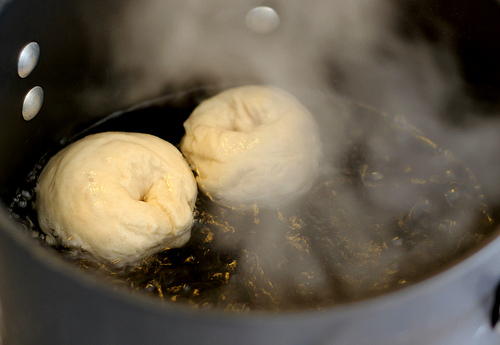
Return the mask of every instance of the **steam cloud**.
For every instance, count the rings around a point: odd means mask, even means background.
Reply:
[[[119,90],[124,107],[157,96],[166,91],[198,84],[218,86],[221,90],[228,86],[255,83],[275,85],[291,92],[317,117],[331,163],[335,162],[345,150],[345,129],[357,126],[368,133],[367,144],[374,152],[390,152],[396,162],[411,162],[412,166],[429,169],[421,174],[429,174],[438,167],[408,141],[406,146],[388,141],[369,124],[358,122],[352,114],[352,104],[363,103],[404,120],[404,126],[414,125],[440,146],[448,149],[474,172],[490,204],[498,202],[500,194],[498,149],[500,145],[500,120],[495,117],[478,116],[479,108],[471,106],[464,110],[456,102],[464,97],[469,100],[457,57],[452,49],[453,37],[431,43],[418,37],[412,40],[404,39],[397,27],[402,14],[397,2],[376,0],[328,0],[299,1],[275,0],[270,3],[280,16],[280,25],[273,33],[261,34],[251,31],[245,24],[245,15],[253,8],[263,4],[259,1],[208,1],[186,0],[162,1],[149,0],[139,2],[130,0],[123,11],[111,23],[112,30],[110,36],[97,37],[102,33],[94,32],[95,40],[109,47],[111,54],[110,74],[118,81],[112,88],[101,90],[105,98]],[[393,191],[388,184],[383,195],[374,194],[369,197],[376,202],[376,208],[391,215],[418,204],[418,190],[406,190],[407,194]],[[360,223],[359,230],[353,230],[351,243],[368,243],[373,240],[373,234]],[[353,215],[370,212],[346,191],[343,206],[351,206]],[[358,270],[360,266],[352,265],[355,269],[350,272],[338,271],[339,277],[349,275],[359,283],[370,269]],[[261,262],[279,262],[286,249],[277,244],[269,258],[261,257]],[[453,111],[459,117],[467,119],[467,126],[452,125],[442,117],[453,117]],[[468,212],[456,216],[469,225]],[[280,243],[271,233],[262,240]],[[392,177],[392,185],[397,184],[397,176],[387,172],[385,178]],[[299,277],[301,268],[294,268],[289,275]],[[434,26],[442,28],[447,25],[435,18]],[[389,254],[380,254],[378,259],[389,262]],[[316,278],[311,284],[324,284],[324,278]],[[335,254],[325,254],[327,259],[335,260]],[[319,211],[328,218],[329,208]],[[314,263],[317,259],[309,257],[304,262]],[[272,272],[277,270],[275,266],[265,268]],[[377,282],[378,276],[365,284]],[[275,224],[270,229],[281,229]],[[261,247],[255,243],[253,250]]]

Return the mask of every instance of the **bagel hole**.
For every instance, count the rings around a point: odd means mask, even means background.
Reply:
[[[233,120],[232,126],[232,130],[238,132],[249,132],[255,130],[255,128],[263,124],[259,116],[257,111],[251,109],[248,104],[242,102],[236,106],[235,105],[235,110],[237,113]]]
[[[140,195],[139,200],[139,201],[147,203],[148,199],[149,189],[147,192]]]

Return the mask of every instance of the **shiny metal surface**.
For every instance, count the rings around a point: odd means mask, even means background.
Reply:
[[[31,120],[36,116],[40,110],[43,104],[44,96],[44,92],[41,86],[36,86],[30,90],[26,95],[23,102],[22,109],[22,116],[27,122]]]
[[[22,78],[28,77],[35,68],[38,62],[40,54],[40,46],[35,42],[31,42],[24,47],[19,56],[18,63],[18,75]]]
[[[256,7],[249,11],[246,16],[245,19],[247,27],[254,32],[263,34],[270,33],[277,29],[279,27],[280,21],[279,15],[273,8],[266,6],[259,6],[261,7]]]
[[[120,23],[120,7],[128,1],[64,1],[60,0],[34,1],[10,1],[0,13],[0,139],[0,163],[0,194],[2,198],[0,212],[0,301],[3,312],[3,327],[0,319],[0,332],[4,345],[49,344],[136,344],[149,343],[210,344],[337,345],[351,344],[372,345],[491,345],[500,343],[498,336],[488,324],[495,290],[500,278],[500,238],[494,238],[487,244],[446,271],[408,288],[379,297],[323,310],[281,314],[230,314],[200,310],[194,311],[178,305],[164,304],[113,287],[92,276],[82,274],[66,262],[35,244],[9,214],[6,203],[14,192],[19,179],[15,172],[28,172],[36,160],[50,147],[73,134],[78,126],[83,126],[125,106],[121,97],[129,86],[134,84],[133,74],[108,69],[106,51],[112,45],[103,33],[111,30],[112,23]],[[34,40],[43,47],[43,58],[29,78],[20,79],[16,67],[19,52],[26,43]],[[42,85],[49,95],[41,108],[41,91],[35,91],[34,102],[41,114],[27,123],[19,114],[26,92],[36,85]],[[491,47],[491,42],[482,46],[466,34],[461,48],[471,46],[470,52],[478,52],[478,48]],[[95,103],[83,102],[78,96],[87,92]],[[86,26],[82,12],[91,13],[92,25]],[[104,85],[111,85],[111,93],[100,93]],[[432,38],[440,35],[428,28],[427,34]],[[421,15],[417,19],[425,22],[431,15]],[[115,43],[122,43],[123,36],[117,35]],[[464,20],[468,11],[462,11],[459,19]],[[264,32],[275,26],[266,23]],[[252,35],[264,40],[269,35]],[[36,115],[37,111],[29,111],[28,117]],[[336,87],[340,77],[331,81]],[[456,2],[438,2],[455,6]],[[245,32],[253,33],[242,23]],[[285,15],[278,11],[284,24]],[[0,8],[8,2],[0,0]],[[477,65],[466,72],[476,71]],[[154,28],[144,27],[152,33]],[[273,33],[282,30],[280,25]]]

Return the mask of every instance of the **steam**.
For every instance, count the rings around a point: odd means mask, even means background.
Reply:
[[[335,191],[342,201],[340,205],[349,219],[358,219],[366,214],[376,214],[378,223],[388,225],[395,215],[411,208],[416,224],[402,224],[400,228],[423,225],[446,227],[450,236],[438,235],[431,240],[451,246],[474,224],[473,214],[477,211],[476,193],[484,193],[489,203],[496,203],[500,196],[498,148],[500,144],[500,120],[492,117],[484,119],[473,106],[459,115],[468,118],[468,126],[460,127],[443,120],[443,115],[454,111],[453,102],[467,96],[457,59],[448,42],[428,43],[422,40],[405,41],[396,30],[400,13],[394,2],[377,0],[329,0],[300,1],[276,0],[268,4],[280,15],[279,27],[268,33],[259,33],[249,29],[244,20],[251,9],[262,5],[262,1],[201,1],[193,0],[161,1],[128,1],[125,8],[110,25],[113,29],[110,36],[98,37],[102,33],[94,32],[95,39],[109,46],[111,63],[108,71],[116,83],[99,91],[100,96],[84,103],[97,104],[119,92],[121,102],[126,106],[169,92],[200,84],[216,86],[221,90],[231,86],[254,83],[275,85],[292,93],[315,115],[320,126],[327,156],[325,171],[339,173],[337,164],[348,148],[346,130],[357,128],[365,134],[363,144],[377,157],[391,156],[390,164],[374,161],[367,165],[373,170],[363,172],[360,183],[372,187],[364,197],[369,203],[360,203],[359,197],[350,189]],[[349,235],[348,253],[322,252],[321,258],[309,254],[301,258],[290,256],[280,239],[292,226],[292,215],[280,223],[268,213],[259,222],[268,222],[268,233],[262,233],[262,242],[249,244],[247,253],[259,253],[260,266],[272,280],[255,284],[283,288],[288,278],[297,279],[308,265],[313,272],[325,270],[320,261],[333,263],[342,261],[342,255],[351,257],[351,264],[336,267],[337,271],[307,280],[311,289],[318,291],[333,276],[342,281],[346,289],[354,290],[378,284],[382,286],[394,278],[386,272],[400,270],[400,265],[391,258],[412,260],[418,249],[401,243],[402,236],[383,237],[363,222],[356,222],[329,239],[340,243]],[[385,122],[367,122],[355,116],[361,103],[395,118],[400,123],[388,122],[404,131],[401,138],[390,140],[382,130]],[[453,185],[458,178],[472,181],[459,162],[449,158],[451,153],[473,172],[482,188],[480,192],[463,185]],[[446,171],[457,174],[442,181],[443,189],[439,198],[433,196],[433,187],[419,182],[434,176],[446,176]],[[394,188],[410,178],[401,170],[387,170],[391,164],[412,167],[415,182],[407,188]],[[317,217],[331,217],[333,207],[329,196],[317,202]],[[455,211],[453,202],[458,198],[465,208]],[[442,217],[462,225],[443,226]],[[444,215],[430,217],[431,211],[443,209]],[[305,252],[309,253],[315,242],[309,239]],[[286,265],[290,271],[281,270]]]
[[[249,11],[261,3],[257,1],[211,1],[200,3],[196,1],[150,1],[139,3],[130,1],[123,12],[111,25],[112,31],[109,37],[95,37],[109,45],[112,53],[111,73],[124,79],[125,85],[121,87],[124,100],[133,102],[158,95],[167,86],[172,85],[180,87],[198,82],[220,85],[259,82],[296,90],[319,89],[330,90],[325,63],[328,55],[361,58],[369,54],[374,42],[381,40],[386,30],[386,24],[390,9],[385,2],[365,0],[347,1],[314,1],[306,3],[295,2],[291,7],[287,1],[276,2],[273,8],[279,13],[281,25],[271,34],[259,34],[249,29],[244,20]]]

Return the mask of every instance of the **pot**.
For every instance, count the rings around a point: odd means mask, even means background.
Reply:
[[[494,344],[500,341],[493,327],[498,315],[495,291],[500,279],[500,239],[494,229],[479,245],[463,254],[444,270],[408,287],[374,297],[315,310],[284,312],[229,313],[215,310],[195,310],[178,303],[164,303],[114,286],[92,275],[84,274],[58,255],[35,243],[9,211],[9,205],[18,187],[37,161],[52,147],[71,140],[76,134],[108,116],[163,95],[213,84],[216,90],[243,83],[272,83],[293,88],[311,110],[326,101],[316,95],[325,91],[343,94],[392,112],[405,114],[399,102],[386,103],[380,95],[397,90],[401,85],[422,75],[414,66],[425,62],[420,55],[409,64],[396,65],[383,71],[403,72],[396,78],[383,79],[385,87],[368,94],[362,83],[382,80],[379,72],[367,75],[365,79],[351,78],[353,69],[372,70],[371,60],[354,64],[356,54],[368,53],[389,28],[369,31],[390,16],[406,36],[406,44],[385,46],[397,59],[414,55],[412,41],[430,43],[432,49],[446,47],[444,51],[463,52],[453,62],[439,52],[438,74],[455,83],[448,66],[461,66],[469,100],[477,103],[482,115],[492,115],[497,108],[495,97],[499,79],[482,72],[485,67],[497,77],[500,69],[483,61],[470,51],[489,51],[484,37],[477,43],[465,28],[467,19],[456,20],[439,6],[426,6],[407,1],[348,5],[340,0],[331,2],[343,15],[325,16],[325,4],[318,2],[304,7],[300,2],[272,3],[274,9],[254,17],[249,11],[261,4],[250,1],[240,3],[216,2],[205,5],[206,13],[192,3],[146,1],[140,5],[131,1],[20,1],[0,2],[0,148],[0,198],[0,344],[163,344],[170,343],[193,344],[397,344]],[[350,36],[329,21],[333,19],[349,27],[342,17],[363,20],[361,30]],[[318,52],[314,49],[326,42],[336,42],[346,53],[330,54],[328,49]],[[448,109],[461,105],[453,88],[446,87]],[[457,116],[442,120],[463,126],[468,120],[466,112],[456,111]],[[484,1],[480,6],[491,9],[490,17],[497,19],[498,3]],[[416,122],[433,134],[436,122]],[[310,43],[312,31],[322,27],[318,42]],[[331,133],[331,118],[321,125],[323,133]],[[453,33],[453,42],[441,40],[440,32]],[[317,69],[303,63],[327,59]],[[489,15],[479,23],[471,16],[475,27],[489,24]],[[207,43],[199,50],[195,45],[202,40]],[[497,44],[489,53],[498,57]],[[495,198],[487,195],[488,201],[495,205]],[[226,45],[232,34],[238,38]],[[426,105],[437,101],[430,96]],[[144,19],[132,23],[134,16]],[[423,38],[415,32],[427,32]],[[327,69],[327,80],[321,79]],[[183,119],[170,119],[181,124]],[[419,16],[424,13],[428,21]]]

